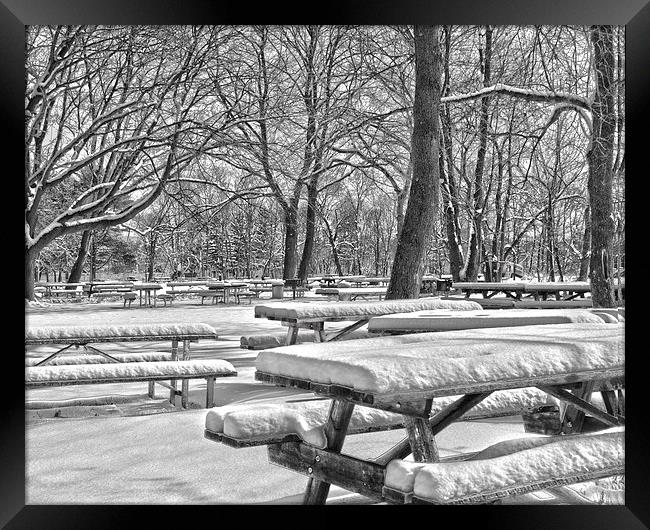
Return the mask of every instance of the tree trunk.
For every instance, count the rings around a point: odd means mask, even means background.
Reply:
[[[35,278],[34,274],[35,270],[35,265],[38,254],[34,249],[30,249],[26,247],[25,254],[25,300],[35,301],[35,295],[34,290]]]
[[[77,257],[71,269],[68,281],[70,283],[75,283],[80,282],[83,271],[83,266],[89,251],[89,245],[92,233],[91,231],[83,231],[81,241]]]
[[[292,205],[284,211],[285,219],[285,234],[284,251],[283,274],[283,279],[290,279],[295,277],[296,273],[296,262],[298,229],[297,219],[298,215],[297,208]]]
[[[592,107],[593,123],[592,141],[587,156],[589,167],[588,185],[591,214],[591,244],[590,271],[592,299],[594,307],[614,307],[613,278],[613,237],[615,230],[613,215],[613,201],[612,197],[614,132],[616,124],[614,101],[614,59],[612,26],[591,26],[591,38],[594,48],[594,72],[596,83],[596,91]]]
[[[454,176],[451,125],[449,108],[445,107],[441,112],[441,132],[440,139],[441,145],[440,170],[443,183],[443,199],[445,203],[445,221],[449,259],[450,272],[454,281],[459,281],[464,262],[461,240],[461,233],[458,215],[458,194]],[[445,94],[449,92],[449,77],[450,29],[445,28],[444,90]]]
[[[433,234],[434,222],[439,200],[439,111],[441,84],[439,37],[439,26],[415,26],[415,67],[416,75],[414,105],[413,111],[414,119],[411,147],[413,166],[413,175],[408,203],[405,213],[404,223],[399,236],[386,299],[418,298],[423,270],[423,263],[428,243]]]
[[[579,274],[577,280],[580,281],[587,281],[589,276],[590,249],[591,241],[591,219],[589,206],[586,206],[584,212],[584,232],[581,252],[580,267]]]
[[[315,179],[307,187],[307,199],[306,228],[305,241],[301,258],[298,270],[298,278],[306,281],[309,273],[309,264],[311,260],[313,251],[315,235],[316,202],[318,190]]]

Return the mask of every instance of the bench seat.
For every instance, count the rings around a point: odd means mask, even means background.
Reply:
[[[41,326],[29,327],[25,329],[25,344],[55,344],[59,343],[66,344],[102,342],[175,340],[217,339],[217,330],[209,324],[199,322],[191,324],[179,324],[167,323],[163,324],[117,325],[65,326]]]
[[[303,441],[320,448],[326,448],[325,427],[331,400],[316,399],[311,400],[278,404],[230,405],[213,409],[205,416],[205,437],[217,440],[235,447],[244,447],[256,445],[266,445],[291,441]],[[518,415],[526,408],[542,406],[556,402],[555,398],[551,398],[544,392],[535,388],[520,389],[495,392],[462,416],[460,420],[472,420],[491,417]],[[366,407],[356,407],[353,412],[347,434],[354,434],[400,428],[404,427],[404,415]],[[432,415],[456,400],[460,396],[449,396],[433,400]]]
[[[224,360],[185,360],[181,361],[171,361],[95,364],[70,366],[71,365],[25,367],[25,386],[29,388],[87,384],[126,383],[142,381],[155,381],[201,379],[206,379],[207,384],[206,397],[206,408],[214,407],[214,383],[216,377],[236,376],[237,372],[232,364]],[[180,392],[184,403],[188,396]]]
[[[618,427],[595,433],[559,436],[540,436],[506,441],[493,445],[463,461],[451,462],[420,463],[398,459],[389,462],[386,468],[383,496],[393,502],[437,504],[476,504],[493,502],[509,496],[607,477],[624,475],[624,428]]]
[[[615,309],[613,314],[606,311],[579,309],[550,309],[546,311],[518,309],[499,309],[461,312],[427,311],[421,311],[410,313],[400,313],[373,317],[368,324],[368,330],[372,332],[389,332],[443,331],[476,328],[487,328],[568,323],[572,322],[597,323],[607,322],[614,323],[620,321]]]
[[[92,354],[84,354],[80,355],[61,355],[54,358],[47,362],[47,366],[66,365],[93,364],[98,364],[111,363],[106,358],[100,355]],[[143,353],[129,353],[127,354],[111,353],[112,356],[122,362],[164,361],[173,361],[171,352],[153,352],[149,353],[145,352]],[[25,363],[26,366],[33,366],[45,359],[26,358]]]
[[[260,350],[284,346],[286,338],[286,332],[282,333],[264,334],[240,336],[240,346],[242,349],[255,350]],[[342,337],[341,340],[368,338],[373,335],[369,335],[367,331],[362,331],[358,330],[349,333]],[[315,338],[314,335],[301,335],[296,338],[296,344],[314,342]]]

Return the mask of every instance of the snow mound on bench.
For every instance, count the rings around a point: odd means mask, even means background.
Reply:
[[[53,326],[31,327],[25,330],[25,340],[32,340],[77,339],[94,338],[127,337],[142,337],[151,336],[156,337],[195,336],[217,336],[217,330],[206,323],[183,324],[171,324],[113,325],[71,326]]]
[[[368,329],[372,331],[407,330],[432,330],[439,331],[476,328],[483,328],[568,323],[572,322],[597,323],[607,322],[612,323],[618,322],[618,318],[606,313],[598,313],[587,310],[575,309],[551,309],[545,310],[523,309],[467,311],[461,313],[440,311],[420,311],[408,313],[399,313],[374,317],[369,321]]]
[[[93,354],[71,355],[62,354],[48,361],[47,366],[66,365],[91,364],[96,364],[111,363],[112,361],[100,355]],[[141,353],[120,354],[112,353],[110,354],[121,362],[144,362],[167,361],[172,360],[171,352],[145,352]],[[26,366],[33,366],[45,358],[26,358],[25,363]]]
[[[256,369],[261,372],[325,384],[334,384],[377,395],[464,388],[476,384],[526,379],[540,376],[563,375],[584,371],[624,367],[624,324],[569,323],[538,326],[525,326],[424,333],[349,341],[344,343],[302,344],[261,351],[256,360]]]
[[[264,349],[285,346],[286,332],[282,333],[266,334],[244,336],[240,337],[240,347],[247,349]],[[346,340],[353,339],[368,338],[370,334],[365,330],[355,330],[344,335],[339,340]],[[313,343],[315,338],[313,333],[299,333],[296,339],[296,344],[307,343]]]
[[[294,403],[247,405],[230,405],[212,409],[206,414],[205,428],[210,431],[243,441],[262,441],[281,438],[293,434],[297,435],[305,442],[320,448],[326,448],[325,428],[330,404],[330,400],[316,400]],[[524,408],[544,405],[557,401],[540,390],[532,387],[527,388],[494,392],[483,401],[463,415],[462,419],[471,419],[502,415],[512,415],[520,413]],[[348,432],[362,431],[366,429],[398,425],[403,423],[403,415],[366,407],[355,407],[351,419]],[[433,400],[432,414],[437,413],[461,396],[448,396]]]
[[[337,302],[315,303],[301,302],[278,303],[255,305],[255,317],[266,317],[294,319],[326,317],[333,318],[374,316],[386,314],[433,309],[464,310],[482,310],[481,306],[475,302],[463,300],[443,300],[439,298],[430,297],[425,298],[406,300],[391,300],[364,302],[349,302],[345,303]]]
[[[542,437],[528,441],[529,447],[486,459],[455,462],[417,463],[401,460],[394,460],[387,464],[385,486],[405,492],[412,492],[416,497],[435,503],[479,502],[483,496],[508,495],[513,490],[528,491],[556,484],[583,482],[598,472],[619,474],[624,464],[624,428],[614,428],[596,433],[581,435]]]
[[[184,361],[167,361],[128,363],[119,363],[84,365],[41,366],[35,367],[26,367],[25,372],[25,383],[49,382],[74,382],[117,379],[129,379],[138,380],[139,378],[168,376],[173,377],[178,377],[195,375],[199,377],[212,374],[221,375],[236,375],[236,370],[230,362],[223,360],[188,360]]]

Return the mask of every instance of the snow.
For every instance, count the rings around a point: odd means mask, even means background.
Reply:
[[[44,340],[89,338],[124,337],[143,337],[147,336],[164,337],[188,336],[192,335],[203,336],[209,335],[217,337],[217,330],[205,323],[181,324],[154,324],[104,325],[77,325],[30,327],[25,328],[25,340]]]
[[[532,486],[542,481],[575,477],[579,483],[580,478],[599,470],[614,471],[624,465],[624,430],[619,429],[595,434],[575,436],[557,436],[548,438],[537,446],[483,460],[442,463],[413,464],[406,461],[393,461],[387,466],[386,485],[394,484],[400,488],[408,488],[412,480],[414,496],[437,503],[461,502],[468,497],[502,492],[513,487]]]
[[[102,356],[94,354],[74,355],[69,355],[66,353],[62,353],[47,362],[47,366],[64,365],[89,364],[97,364],[111,362]],[[150,353],[147,352],[143,353],[121,354],[113,356],[123,362],[161,361],[166,360],[171,360],[171,352],[154,352]],[[25,362],[26,366],[32,366],[41,361],[43,359],[26,358]]]
[[[624,324],[595,324],[573,323],[549,325],[439,332],[366,339],[344,343],[307,344],[281,347],[260,352],[256,362],[257,371],[326,384],[335,384],[374,394],[411,393],[422,391],[443,391],[448,388],[548,375],[562,375],[580,371],[624,366],[623,338]]]
[[[268,317],[288,319],[301,319],[322,317],[327,318],[362,317],[431,309],[466,310],[482,310],[481,306],[477,303],[472,301],[444,300],[432,297],[413,300],[390,300],[366,302],[331,302],[319,303],[305,302],[261,304],[255,306],[255,317]]]
[[[241,348],[260,349],[272,348],[285,345],[287,332],[270,334],[241,336],[240,341]],[[346,340],[362,338],[369,338],[370,336],[366,330],[356,330],[343,335],[339,340]],[[315,338],[314,334],[298,334],[296,341],[297,344],[309,342],[314,342]]]
[[[325,428],[330,404],[330,400],[314,400],[296,403],[253,405],[231,405],[212,409],[206,414],[205,426],[207,430],[225,435],[234,439],[250,441],[276,439],[292,434],[298,435],[303,441],[320,448],[326,448]],[[499,415],[511,415],[520,413],[525,407],[535,407],[555,402],[555,400],[536,388],[519,389],[495,392],[468,412],[463,418],[472,418]],[[402,415],[366,407],[356,406],[350,421],[349,431],[367,428],[399,424],[404,421]],[[433,400],[432,414],[436,413],[461,396],[449,396]]]
[[[266,446],[237,449],[204,438],[207,411],[203,407],[206,381],[201,379],[189,381],[190,410],[180,410],[167,404],[168,391],[163,390],[157,399],[148,398],[145,386],[141,382],[33,388],[26,389],[27,403],[52,403],[51,409],[26,410],[25,449],[25,500],[27,504],[67,504],[134,505],[157,504],[187,505],[204,504],[300,504],[307,480],[306,476],[269,464]],[[220,406],[239,404],[279,404],[292,400],[312,397],[312,393],[264,384],[254,380],[256,352],[240,349],[240,336],[276,332],[280,327],[278,322],[254,317],[253,307],[243,304],[201,306],[195,298],[165,307],[124,309],[121,302],[104,301],[98,304],[34,304],[26,307],[26,327],[58,327],[85,324],[117,325],[174,324],[203,322],[219,330],[219,338],[200,340],[191,346],[192,359],[226,359],[237,369],[237,377],[216,378],[215,401]],[[526,436],[520,415],[453,423],[435,437],[442,456],[481,450],[500,441]],[[404,437],[404,429],[348,436],[343,452],[362,457],[376,456]],[[512,504],[585,503],[579,494],[571,496],[564,490],[545,493],[544,499],[530,495],[503,501]],[[142,342],[104,343],[101,350],[117,355],[127,352],[154,352],[168,343]],[[332,485],[327,504],[377,504],[372,500]],[[26,346],[26,358],[42,358],[57,348],[46,345]],[[346,327],[347,323],[332,323],[333,329]],[[604,488],[596,483],[589,483],[598,493]]]
[[[220,375],[236,375],[236,370],[232,364],[224,360],[186,360],[173,362],[163,361],[158,361],[131,363],[112,363],[106,364],[72,365],[25,367],[25,382],[84,381],[94,381],[104,379],[135,379],[147,377],[159,377],[167,375],[179,376],[194,375],[209,375],[214,373]]]
[[[466,311],[461,314],[440,310],[390,314],[371,318],[368,324],[368,331],[409,330],[418,330],[439,331],[475,328],[485,328],[511,326],[554,324],[574,322],[594,323],[611,322],[619,322],[617,318],[605,312],[600,313],[578,309],[548,309],[543,311],[530,309],[505,309],[499,310]]]

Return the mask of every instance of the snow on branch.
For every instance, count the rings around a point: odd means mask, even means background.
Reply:
[[[467,100],[480,98],[494,94],[503,94],[531,101],[546,103],[567,104],[587,110],[591,112],[591,104],[589,100],[577,95],[564,92],[540,92],[535,90],[522,88],[501,84],[495,84],[495,85],[481,89],[477,91],[464,94],[446,96],[441,98],[441,103],[450,103]]]

